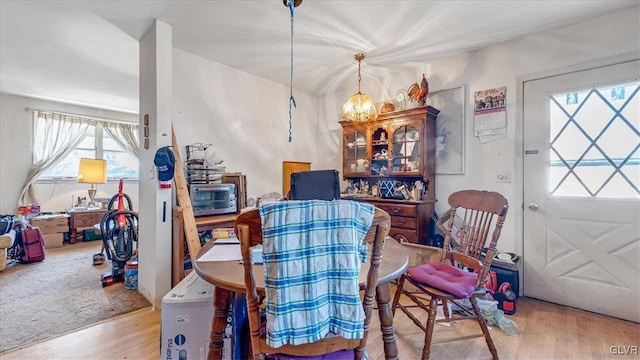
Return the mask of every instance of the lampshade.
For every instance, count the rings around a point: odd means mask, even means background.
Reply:
[[[361,72],[361,61],[365,58],[365,54],[357,54],[353,57],[358,61],[358,92],[349,98],[347,102],[344,105],[342,111],[342,118],[349,121],[360,122],[377,119],[378,113],[376,107],[370,97],[360,92]]]
[[[97,190],[93,186],[93,184],[106,183],[107,179],[107,171],[106,160],[86,158],[81,158],[78,172],[77,183],[90,183],[91,185],[88,191],[90,201],[89,206],[95,206],[95,197]]]
[[[99,159],[81,158],[78,172],[77,183],[89,183],[93,184],[102,183],[106,183],[107,177],[107,171],[106,160]]]

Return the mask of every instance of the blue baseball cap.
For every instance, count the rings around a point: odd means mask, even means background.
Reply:
[[[166,146],[158,149],[155,154],[154,160],[154,164],[156,165],[158,173],[158,179],[161,181],[169,181],[173,178],[174,174],[175,162],[175,157],[172,151],[170,146]]]

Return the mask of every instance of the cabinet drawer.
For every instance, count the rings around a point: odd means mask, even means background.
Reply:
[[[99,224],[101,222],[102,218],[105,213],[103,212],[99,212],[101,213],[97,213],[93,214],[93,219],[92,217],[93,224]]]
[[[390,214],[392,217],[397,215],[398,216],[402,216],[415,217],[417,213],[416,206],[412,205],[398,204],[389,204],[377,203],[376,206]]]
[[[79,216],[74,216],[74,222],[73,226],[76,227],[80,227],[93,226],[94,222],[93,221],[93,217],[89,214],[85,215]]]
[[[91,213],[73,214],[72,219],[72,226],[76,228],[83,227],[91,227],[95,225],[100,223],[105,212],[93,212]]]
[[[416,230],[412,230],[392,227],[390,230],[389,235],[395,239],[400,242],[403,239],[411,243],[419,243],[418,241],[417,232]]]
[[[410,217],[391,216],[391,226],[393,227],[409,229],[416,229],[416,219],[411,217]]]

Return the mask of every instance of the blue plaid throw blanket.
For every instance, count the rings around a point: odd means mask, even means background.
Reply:
[[[359,275],[362,261],[366,260],[366,245],[362,242],[373,220],[374,210],[373,205],[353,201],[339,200],[330,201],[311,200],[307,201],[289,201],[267,204],[260,208],[263,236],[263,257],[265,272],[267,344],[275,348],[288,344],[296,345],[315,342],[330,334],[352,339],[363,338],[364,313],[359,295]]]

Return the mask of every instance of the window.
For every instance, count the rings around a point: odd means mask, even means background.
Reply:
[[[45,170],[38,178],[38,180],[67,179],[72,180],[76,180],[80,159],[83,157],[105,159],[107,162],[107,175],[108,179],[113,180],[122,178],[129,179],[138,179],[138,159],[126,152],[105,128],[107,126],[116,125],[103,121],[98,121],[96,126],[90,125],[85,136],[75,148],[59,162]],[[35,128],[49,125],[39,116],[37,110],[34,117]],[[137,137],[137,130],[134,135]]]
[[[111,135],[104,132],[103,137],[103,145],[102,158],[107,161],[107,174],[108,178],[121,179],[119,178],[134,179],[138,179],[138,160],[133,158],[131,155],[127,154],[117,142],[113,139]]]
[[[571,92],[551,95],[549,99],[549,106],[551,118],[550,127],[551,149],[550,156],[551,174],[549,183],[552,195],[567,196],[622,198],[640,198],[640,104],[638,100],[640,89],[639,81],[608,86],[578,90]]]

